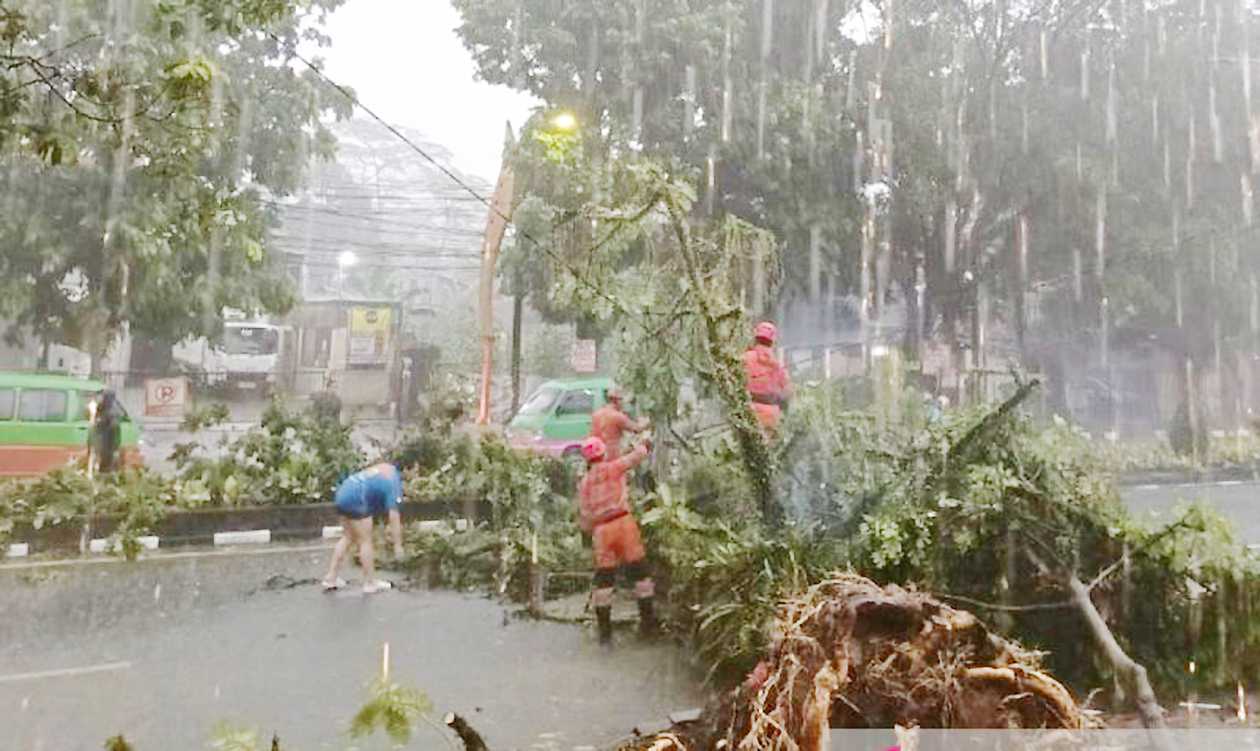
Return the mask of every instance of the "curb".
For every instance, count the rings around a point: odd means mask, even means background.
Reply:
[[[1241,484],[1260,481],[1260,467],[1256,467],[1251,464],[1238,464],[1226,466],[1206,468],[1198,470],[1149,470],[1120,473],[1114,475],[1116,485],[1122,488],[1129,487],[1155,487],[1176,486],[1180,487],[1200,485]]]
[[[137,541],[143,550],[199,545],[215,546],[262,545],[281,542],[335,540],[344,534],[332,504],[297,506],[248,507],[179,511],[168,514],[149,535],[138,537]],[[7,559],[25,558],[39,553],[80,554],[86,538],[86,553],[99,555],[117,552],[120,546],[114,535],[122,520],[119,516],[71,517],[58,525],[36,528],[30,523],[15,524],[8,546],[0,557]],[[404,522],[417,522],[430,529],[447,528],[463,531],[488,515],[488,504],[484,502],[404,504],[400,507]]]

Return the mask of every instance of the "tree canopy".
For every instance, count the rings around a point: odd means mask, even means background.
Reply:
[[[284,311],[294,299],[266,236],[273,219],[261,198],[290,193],[302,183],[311,155],[331,155],[334,145],[323,118],[349,115],[350,104],[292,58],[297,43],[326,44],[318,25],[342,0],[228,0],[136,0],[132,2],[7,0],[0,4],[0,177],[4,183],[4,209],[0,213],[0,315],[9,321],[10,339],[30,333],[44,341],[61,341],[101,356],[126,324],[136,333],[170,345],[188,336],[218,334],[222,309]]]
[[[594,177],[610,156],[631,152],[684,161],[701,177],[694,219],[731,214],[773,231],[784,247],[783,300],[807,300],[826,330],[877,327],[894,304],[907,309],[907,345],[929,337],[960,350],[981,334],[975,322],[987,318],[1005,334],[1012,355],[1036,363],[1052,356],[1079,368],[1106,367],[1118,334],[1152,336],[1171,352],[1226,365],[1254,347],[1257,330],[1254,254],[1245,253],[1254,225],[1254,177],[1260,162],[1260,128],[1252,100],[1252,52],[1258,38],[1254,10],[1237,0],[1173,0],[1139,3],[1076,0],[849,3],[758,0],[627,0],[589,5],[511,0],[455,0],[464,20],[459,32],[485,80],[530,92],[551,108],[576,112]]]

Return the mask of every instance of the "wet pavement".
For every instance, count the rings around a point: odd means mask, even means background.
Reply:
[[[1260,483],[1231,481],[1213,483],[1173,485],[1141,485],[1121,488],[1121,494],[1127,507],[1140,517],[1167,520],[1176,508],[1194,501],[1201,501],[1218,511],[1234,523],[1238,541],[1249,545],[1260,544]]]
[[[382,642],[390,642],[391,678],[428,693],[436,720],[450,710],[464,715],[484,735],[491,749],[563,749],[610,744],[635,728],[701,702],[695,674],[680,651],[671,647],[642,645],[624,632],[611,655],[599,649],[589,628],[520,619],[513,610],[480,596],[449,592],[397,591],[365,598],[354,589],[326,596],[309,580],[320,573],[328,548],[314,547],[236,553],[177,553],[141,562],[64,563],[52,566],[11,565],[0,568],[0,711],[7,726],[0,747],[32,751],[100,749],[105,738],[122,731],[139,751],[201,749],[218,722],[258,728],[266,738],[277,732],[285,749],[389,749],[387,740],[351,741],[345,728],[365,699],[365,686],[380,670]],[[411,742],[415,749],[447,745],[423,724]]]

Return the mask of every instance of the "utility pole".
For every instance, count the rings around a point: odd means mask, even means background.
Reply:
[[[482,260],[479,295],[479,317],[482,346],[482,366],[477,425],[488,425],[490,416],[491,386],[493,366],[494,332],[493,308],[494,276],[501,243],[512,214],[514,178],[512,161],[515,149],[515,142],[510,123],[507,123],[501,170],[492,198],[482,249]]]

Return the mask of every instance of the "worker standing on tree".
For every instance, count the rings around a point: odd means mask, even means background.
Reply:
[[[606,391],[606,404],[592,414],[592,423],[591,436],[600,438],[604,443],[606,450],[606,460],[614,460],[620,457],[622,437],[625,431],[641,433],[648,428],[648,420],[634,421],[623,411],[623,400],[619,389],[611,388]]]
[[[785,367],[775,357],[773,346],[777,337],[777,329],[772,322],[760,322],[754,329],[755,345],[744,353],[743,360],[746,376],[746,385],[750,395],[754,412],[767,436],[776,435],[782,411],[786,410],[792,391],[790,380]]]
[[[627,473],[643,461],[651,447],[650,438],[646,438],[630,452],[618,459],[609,459],[604,441],[593,435],[582,444],[582,453],[588,464],[588,470],[579,483],[580,526],[593,537],[595,567],[592,598],[597,618],[600,645],[612,645],[611,611],[617,569],[623,565],[635,584],[634,589],[639,608],[641,636],[652,636],[658,628],[654,606],[655,586],[645,563],[646,556],[639,529],[628,502]]]
[[[388,518],[388,529],[396,559],[403,558],[401,515],[399,508],[403,491],[400,471],[393,463],[379,463],[351,475],[339,484],[335,494],[334,503],[342,525],[342,535],[335,547],[327,573],[322,582],[325,591],[340,589],[347,583],[337,575],[341,563],[352,546],[357,547],[364,574],[362,588],[363,594],[372,594],[390,589],[392,585],[389,581],[376,579],[373,534],[373,516],[385,514]]]

